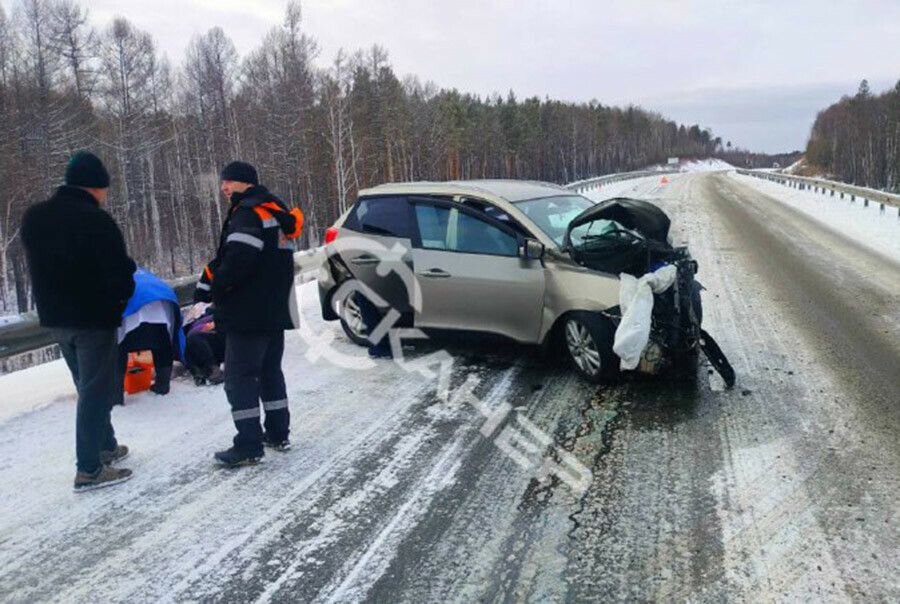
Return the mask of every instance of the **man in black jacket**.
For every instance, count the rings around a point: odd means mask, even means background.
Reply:
[[[78,492],[123,482],[131,477],[131,470],[110,467],[128,454],[128,448],[117,443],[111,421],[111,407],[122,384],[117,381],[117,331],[125,305],[133,292],[135,264],[127,254],[122,234],[110,215],[102,209],[110,182],[109,175],[99,158],[87,152],[78,152],[68,163],[64,184],[49,200],[33,205],[24,215],[21,232],[28,259],[33,290],[41,325],[50,328],[70,370],[77,389],[76,440],[77,470],[74,487]]]
[[[284,347],[284,330],[295,328],[290,307],[296,304],[293,295],[294,268],[292,240],[299,236],[302,225],[302,213],[297,209],[289,211],[280,200],[259,184],[255,167],[242,162],[231,162],[221,172],[222,192],[232,203],[221,233],[217,256],[204,270],[195,294],[196,301],[214,301],[216,327],[226,333],[225,366],[225,388],[237,431],[232,448],[214,454],[217,462],[230,467],[255,464],[264,454],[263,445],[285,452],[290,446],[288,400],[281,364]],[[260,400],[265,411],[265,433],[260,425]]]

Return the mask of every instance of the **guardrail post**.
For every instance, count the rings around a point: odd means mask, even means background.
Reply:
[[[831,197],[834,197],[835,191],[832,187],[831,192]]]
[[[855,200],[855,194],[851,194],[851,202],[854,202]]]
[[[864,200],[864,207],[868,207],[869,205],[869,201],[866,197]]]
[[[884,214],[885,210],[885,205],[884,203],[880,203],[880,213],[883,214]]]

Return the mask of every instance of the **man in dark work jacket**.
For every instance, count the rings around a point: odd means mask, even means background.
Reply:
[[[303,217],[299,209],[288,210],[284,203],[259,184],[255,167],[243,162],[231,162],[221,172],[222,192],[232,203],[222,229],[216,257],[203,271],[195,293],[195,301],[214,301],[216,329],[225,331],[225,389],[237,432],[232,447],[214,454],[217,463],[230,467],[255,464],[264,456],[264,445],[280,452],[290,448],[288,398],[281,366],[284,348],[284,330],[295,327],[290,305],[296,305],[293,295],[294,267],[292,240],[300,235]],[[265,412],[264,432],[260,422],[260,401]]]
[[[127,254],[122,234],[110,215],[103,208],[111,179],[101,160],[91,153],[78,152],[70,161],[65,172],[65,182],[50,199],[30,207],[23,218],[21,234],[28,260],[33,290],[41,325],[50,329],[72,374],[78,394],[76,418],[76,446],[77,468],[73,489],[79,492],[120,483],[131,478],[131,470],[111,466],[128,454],[128,448],[117,443],[111,421],[111,407],[121,386],[117,369],[117,331],[125,305],[133,292],[135,264]]]

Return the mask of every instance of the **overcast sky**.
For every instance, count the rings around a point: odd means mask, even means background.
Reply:
[[[677,120],[707,126],[724,139],[754,150],[776,152],[803,148],[816,111],[856,89],[860,80],[867,77],[876,92],[891,86],[900,78],[900,1],[896,0],[666,0],[605,2],[593,0],[307,0],[303,3],[304,27],[321,45],[320,65],[329,62],[340,47],[353,50],[377,43],[387,48],[397,75],[414,74],[439,85],[482,94],[515,90],[519,97],[535,95],[577,101],[596,99],[606,104],[638,104]],[[121,14],[154,35],[160,47],[176,65],[191,37],[219,24],[234,41],[242,56],[259,44],[266,31],[282,22],[285,0],[82,0],[98,26]],[[17,0],[0,0],[8,10]]]

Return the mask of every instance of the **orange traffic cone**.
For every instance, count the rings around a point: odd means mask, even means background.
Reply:
[[[666,176],[662,176],[660,183],[661,184],[666,184],[669,182]]]

